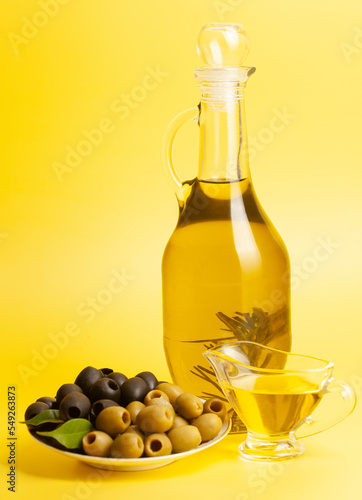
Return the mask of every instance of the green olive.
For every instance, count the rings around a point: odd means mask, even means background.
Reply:
[[[142,455],[144,450],[144,446],[143,441],[140,436],[134,433],[125,433],[116,437],[111,447],[110,452],[111,457],[116,458],[138,458]]]
[[[196,396],[192,394],[188,393],[182,393],[176,399],[174,407],[177,413],[178,413],[183,417],[187,419],[191,419],[196,418],[202,414],[203,410],[203,402]]]
[[[172,444],[173,452],[176,453],[187,451],[195,448],[202,442],[202,438],[198,428],[192,425],[179,426],[168,432],[168,436]]]
[[[160,433],[168,431],[173,425],[174,416],[170,409],[164,406],[160,405],[150,405],[142,409],[137,416],[136,420],[136,424],[143,432],[150,433]]]
[[[180,427],[185,425],[189,425],[189,422],[185,419],[182,417],[178,415],[176,415],[174,419],[174,422],[170,430],[171,430],[177,427]]]
[[[147,456],[152,457],[162,456],[166,455],[170,455],[172,452],[172,445],[170,440],[166,434],[162,433],[156,433],[148,435],[145,441],[144,446],[144,450]]]
[[[157,385],[156,389],[162,391],[166,393],[169,399],[171,404],[174,405],[176,399],[180,394],[184,392],[182,388],[174,384],[166,383],[168,382],[164,382]]]
[[[141,438],[144,442],[145,436],[145,434],[135,425],[130,425],[125,432],[126,433],[132,433],[136,434],[141,437]]]
[[[227,408],[224,402],[219,399],[215,398],[210,398],[204,402],[203,411],[203,413],[213,413],[219,416],[223,422],[226,419],[227,415]]]
[[[127,411],[130,413],[132,424],[135,424],[138,413],[144,408],[145,408],[145,404],[139,401],[134,401],[130,403],[126,406]]]
[[[96,419],[95,425],[97,430],[104,431],[112,437],[114,437],[123,432],[128,428],[131,423],[131,419],[130,414],[126,409],[120,406],[111,406],[102,410],[99,414]]]
[[[160,390],[154,389],[156,390],[151,390],[146,396],[144,400],[144,404],[146,405],[153,399],[158,398],[162,398],[166,400],[167,401],[169,401],[169,398],[166,393]]]
[[[102,457],[108,457],[113,440],[107,433],[100,431],[92,431],[83,437],[82,441],[83,449],[86,454],[91,456]]]
[[[191,422],[191,424],[199,429],[202,438],[202,442],[208,441],[214,438],[220,431],[222,426],[222,422],[221,418],[217,415],[212,413],[206,413],[201,415]]]
[[[165,398],[153,398],[155,399],[151,399],[147,406],[154,406],[152,405],[159,406],[163,406],[169,408],[175,418],[175,411],[173,407],[169,401],[164,399]]]

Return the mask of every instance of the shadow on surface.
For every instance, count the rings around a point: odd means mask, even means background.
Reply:
[[[118,472],[94,468],[68,456],[63,456],[56,451],[46,448],[37,443],[33,438],[25,433],[21,440],[21,455],[18,466],[20,472],[38,477],[53,479],[59,479],[67,481],[82,481],[128,482],[151,481],[188,475],[214,465],[220,461],[235,460],[238,454],[237,445],[242,441],[242,435],[227,436],[223,441],[208,449],[196,454],[174,462],[168,465],[155,469],[143,471]]]

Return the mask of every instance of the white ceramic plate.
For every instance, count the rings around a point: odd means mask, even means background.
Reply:
[[[186,452],[172,454],[167,456],[155,457],[148,457],[129,459],[104,458],[96,457],[60,450],[45,443],[32,434],[31,434],[36,441],[46,447],[63,455],[80,461],[96,468],[118,471],[130,471],[147,470],[161,467],[204,450],[214,445],[223,439],[228,433],[231,427],[231,420],[224,422],[218,435],[213,439],[205,443],[200,445],[196,448]]]

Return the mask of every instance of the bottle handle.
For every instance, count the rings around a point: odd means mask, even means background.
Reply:
[[[180,128],[188,121],[198,119],[199,115],[199,108],[197,105],[178,114],[169,124],[165,132],[162,143],[161,161],[166,175],[177,197],[178,201],[182,203],[184,199],[183,185],[173,165],[172,154],[173,143],[176,135]]]
[[[334,380],[332,376],[324,393],[323,397],[328,395],[337,393],[341,396],[343,401],[340,401],[338,412],[333,414],[333,416],[328,416],[315,420],[310,416],[305,419],[298,425],[298,429],[303,423],[307,424],[301,429],[303,429],[300,434],[296,429],[297,438],[304,438],[319,433],[332,427],[343,420],[352,413],[356,405],[356,394],[352,386],[342,380]],[[321,400],[321,406],[323,403]]]

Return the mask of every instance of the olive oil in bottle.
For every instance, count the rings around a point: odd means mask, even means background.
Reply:
[[[262,208],[255,194],[250,176],[244,103],[244,90],[247,79],[256,69],[240,66],[247,50],[247,40],[244,28],[240,25],[217,24],[205,25],[201,32],[198,43],[198,51],[204,59],[205,67],[196,69],[196,76],[202,93],[200,105],[179,115],[170,125],[165,137],[164,150],[164,162],[169,169],[179,204],[179,219],[165,250],[162,263],[164,344],[167,361],[173,380],[185,390],[196,394],[200,397],[223,396],[213,371],[201,352],[218,344],[238,340],[250,340],[288,351],[291,346],[289,261],[287,251],[279,235]],[[175,133],[185,119],[196,118],[200,128],[199,170],[196,179],[182,183],[178,178],[171,161],[172,143]],[[239,430],[235,422],[234,430]]]

